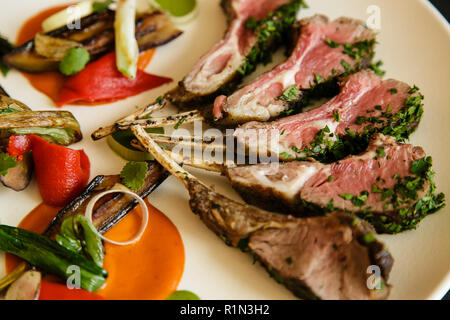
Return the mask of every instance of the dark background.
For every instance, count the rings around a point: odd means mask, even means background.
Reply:
[[[442,14],[447,20],[447,21],[449,20],[450,12],[450,1],[448,0],[430,0],[430,1]]]
[[[447,20],[448,21],[449,21],[450,13],[450,1],[448,0],[430,0],[430,1],[442,14]],[[446,300],[450,300],[450,290],[445,297],[444,299]]]

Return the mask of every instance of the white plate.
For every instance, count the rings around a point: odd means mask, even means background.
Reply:
[[[412,137],[412,143],[423,146],[427,153],[433,156],[438,189],[450,196],[449,140],[450,106],[450,27],[442,16],[425,0],[343,0],[339,1],[309,0],[310,9],[301,11],[302,18],[319,12],[334,18],[346,16],[368,20],[367,8],[375,3],[381,10],[381,28],[378,39],[377,56],[385,62],[384,68],[388,70],[387,77],[392,77],[420,87],[425,97],[425,115],[419,129]],[[260,266],[252,264],[252,258],[235,249],[227,247],[192,214],[188,206],[188,196],[182,185],[170,177],[150,198],[151,203],[168,215],[180,230],[186,249],[186,262],[184,275],[179,288],[193,291],[204,299],[294,299],[290,292],[270,278]],[[380,237],[387,244],[395,260],[390,282],[393,286],[391,299],[441,299],[450,287],[450,216],[447,208],[425,219],[416,230],[398,235]],[[221,38],[226,27],[226,20],[219,6],[219,0],[199,0],[199,15],[192,23],[182,27],[186,33],[177,40],[157,50],[149,69],[153,73],[171,77],[177,81],[187,73],[200,56]],[[92,177],[98,174],[117,174],[125,163],[112,153],[104,140],[94,143],[89,137],[94,130],[134,111],[137,106],[143,106],[165,92],[175,84],[171,84],[132,98],[108,105],[95,107],[67,107],[81,123],[84,140],[73,148],[84,148],[92,162]],[[15,39],[20,26],[27,18],[48,7],[72,1],[39,0],[17,0],[3,3],[0,13],[0,32],[10,39]],[[0,223],[15,225],[41,201],[35,181],[27,190],[19,193],[0,187]],[[35,110],[46,110],[55,108],[49,99],[32,88],[24,77],[14,70],[5,78],[0,77],[0,83],[13,97],[22,101]],[[223,178],[194,171],[204,181],[215,185],[220,192],[237,197]],[[0,255],[0,274],[4,273],[3,259]]]

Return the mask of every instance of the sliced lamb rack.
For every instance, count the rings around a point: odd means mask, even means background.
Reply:
[[[238,128],[234,134],[238,143],[251,153],[257,153],[262,144],[258,137],[265,133],[268,137],[267,141],[273,141],[278,142],[265,147],[270,153],[279,155],[284,162],[301,158],[311,157],[323,162],[331,162],[339,160],[350,154],[358,154],[366,149],[370,136],[378,132],[394,136],[399,140],[407,139],[418,125],[423,114],[422,95],[418,94],[418,89],[396,80],[383,80],[371,70],[363,70],[342,80],[340,93],[335,97],[320,107],[306,112],[280,119],[270,123],[250,122]]]
[[[300,219],[268,212],[233,201],[215,192],[182,168],[167,155],[148,135],[142,127],[134,126],[132,130],[143,146],[170,172],[184,183],[191,196],[190,205],[193,212],[199,215],[203,222],[229,245],[251,253],[268,271],[276,280],[284,285],[298,297],[309,299],[386,299],[391,287],[386,284],[394,260],[381,242],[375,240],[370,225],[350,215],[337,212],[324,217]],[[368,267],[377,265],[381,272],[381,288],[368,290]]]
[[[322,214],[336,210],[354,213],[373,224],[379,233],[396,233],[414,228],[426,216],[437,211],[444,206],[444,195],[435,193],[431,158],[426,156],[422,148],[406,144],[397,144],[394,138],[376,134],[371,141],[368,150],[363,154],[346,158],[341,161],[328,165],[315,162],[298,161],[226,168],[225,172],[235,188],[247,202],[264,208],[302,216]]]
[[[253,120],[267,121],[288,110],[303,97],[304,91],[310,90],[320,84],[326,83],[342,75],[369,65],[373,55],[373,49],[375,42],[375,33],[363,26],[363,21],[346,18],[340,18],[330,23],[326,16],[316,15],[299,21],[299,30],[300,34],[295,48],[290,58],[285,62],[259,77],[230,96],[220,96],[215,99],[213,114],[216,119],[221,119],[220,123],[224,125],[243,123]]]
[[[363,70],[349,76],[341,81],[341,92],[335,97],[320,107],[303,113],[281,119],[270,123],[250,122],[236,129],[233,136],[236,140],[234,152],[260,158],[265,157],[278,158],[284,161],[291,161],[300,159],[313,158],[321,162],[328,163],[338,161],[351,154],[359,154],[366,150],[371,136],[377,133],[394,136],[399,142],[408,138],[418,125],[423,114],[422,96],[416,87],[412,88],[403,82],[392,80],[383,80],[371,70]],[[159,135],[155,137],[157,141],[171,148],[180,143],[189,144],[193,147],[206,147],[211,145],[210,139],[199,137],[179,137]],[[220,145],[214,143],[215,152],[224,153],[230,146]]]
[[[231,82],[237,82],[245,75],[254,71],[256,65],[270,59],[272,51],[280,45],[295,21],[296,15],[303,0],[222,0],[222,6],[228,17],[229,27],[222,41],[218,43],[206,54],[200,59],[189,74],[179,84],[177,88],[168,94],[169,100],[179,107],[192,107],[206,102],[211,103],[215,97],[215,93]],[[267,18],[272,29],[263,30],[263,35],[260,29],[263,21],[259,23],[255,21]]]

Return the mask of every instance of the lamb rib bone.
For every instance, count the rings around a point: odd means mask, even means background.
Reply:
[[[197,214],[206,225],[229,245],[251,252],[254,256],[278,282],[282,283],[297,296],[308,299],[385,299],[389,294],[390,286],[386,284],[392,265],[392,258],[384,246],[373,237],[371,227],[363,221],[343,213],[334,213],[325,217],[300,219],[268,212],[233,201],[213,191],[181,167],[153,141],[142,127],[134,125],[131,129],[141,143],[167,170],[184,183],[190,194],[190,205],[193,212]],[[372,265],[379,266],[381,273],[381,287],[377,289],[367,289],[367,268]],[[323,267],[323,259],[327,260],[327,268]]]

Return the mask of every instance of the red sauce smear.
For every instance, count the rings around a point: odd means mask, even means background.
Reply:
[[[177,229],[166,216],[147,202],[149,213],[149,224],[141,239],[137,243],[126,246],[118,246],[105,242],[105,252],[104,268],[109,274],[105,287],[96,293],[108,300],[163,300],[176,290],[184,272],[185,255],[183,242]],[[52,207],[45,204],[40,204],[23,219],[18,227],[39,233],[43,233],[46,227],[61,208]],[[125,241],[132,238],[140,227],[140,208],[138,207],[127,215],[123,220],[106,233],[105,237],[118,241]],[[16,257],[7,253],[6,258],[6,269],[9,274],[21,260]],[[45,277],[47,281],[58,281],[53,277]],[[52,295],[46,292],[47,299]],[[59,299],[56,295],[53,299]]]
[[[47,72],[36,74],[21,72],[35,89],[48,96],[55,104],[58,100],[60,91],[64,87],[67,77],[58,72]],[[19,31],[16,42],[18,46],[19,46],[33,39],[37,33],[42,32],[42,22],[52,15],[68,7],[68,5],[49,8],[30,18],[24,23]],[[151,49],[141,53],[139,57],[138,66],[138,70],[144,70],[148,66],[152,59],[155,51],[155,49]],[[74,105],[99,105],[113,102],[121,99],[110,99],[100,102],[75,102]]]

